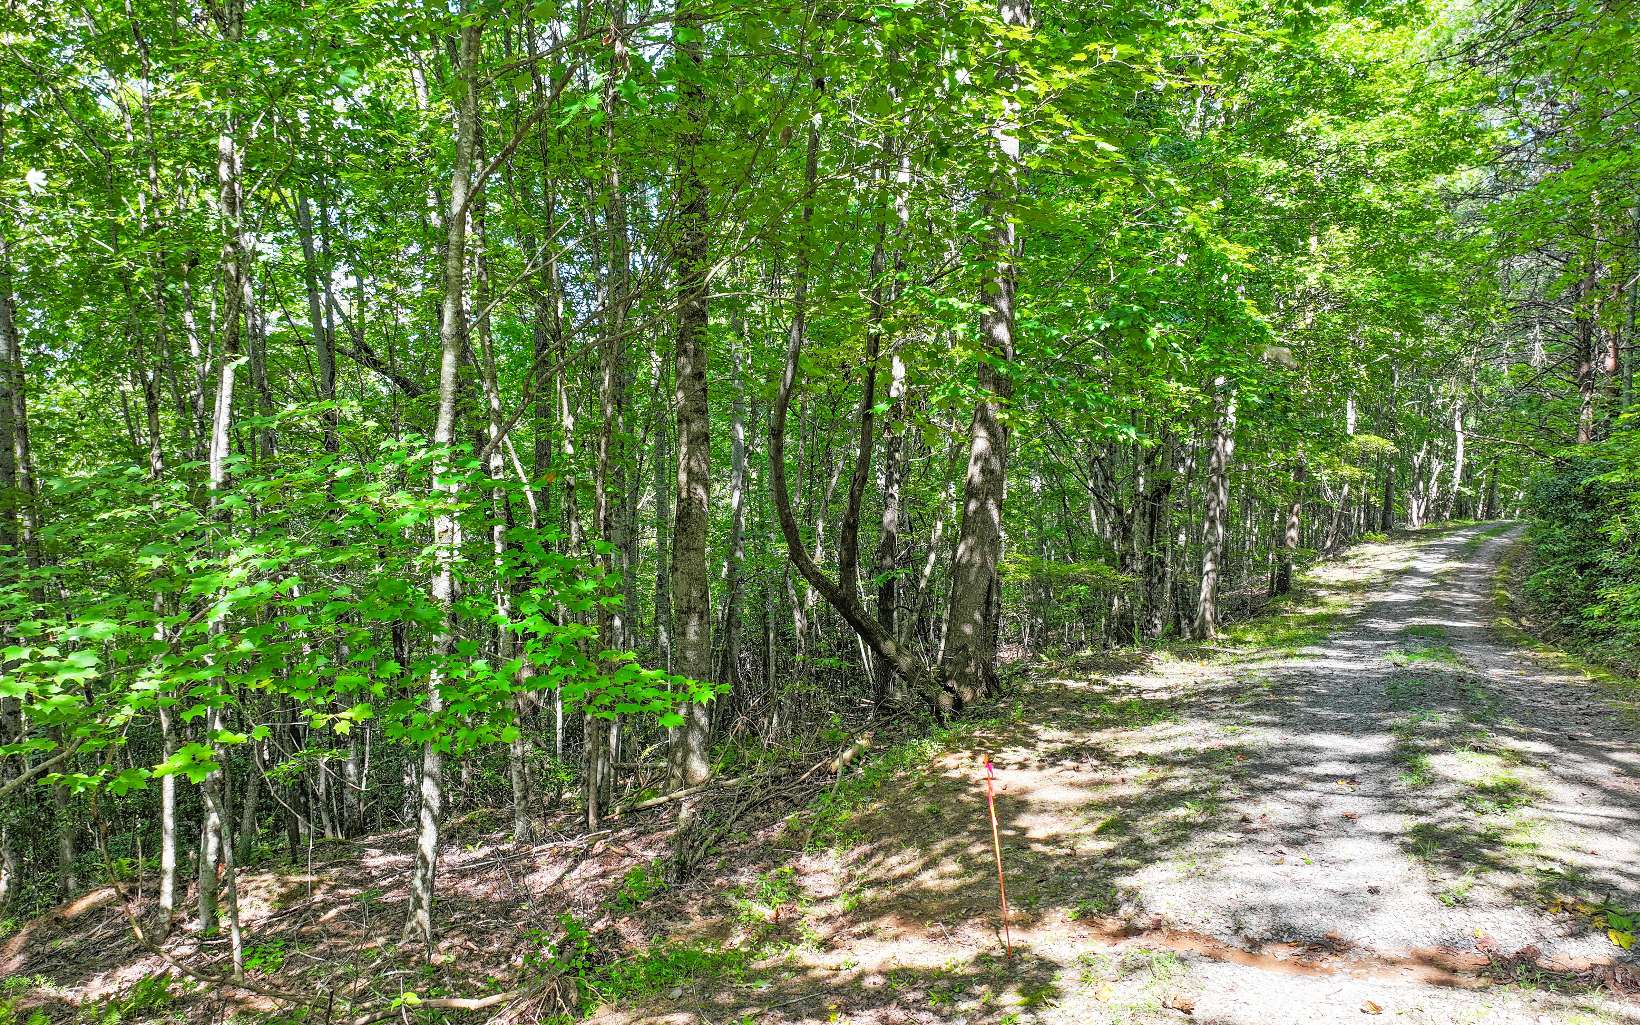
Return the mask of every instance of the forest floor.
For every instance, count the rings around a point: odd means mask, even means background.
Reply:
[[[1419,1023],[1640,1023],[1640,963],[1629,943],[1640,906],[1640,713],[1636,690],[1590,678],[1525,640],[1500,609],[1499,564],[1515,543],[1509,524],[1430,532],[1358,548],[1307,573],[1297,594],[1215,642],[1071,660],[1033,675],[989,715],[891,749],[852,772],[806,810],[746,826],[689,885],[663,883],[669,823],[650,816],[601,835],[519,847],[482,816],[452,824],[440,872],[442,942],[436,964],[419,968],[395,943],[411,841],[407,832],[325,847],[309,866],[246,873],[244,907],[253,978],[270,989],[472,994],[507,987],[542,969],[542,948],[567,913],[586,926],[588,956],[577,962],[600,1025],[997,1025],[1185,1022],[1270,1025],[1385,1019]],[[126,940],[111,892],[102,889],[0,941],[0,967],[15,1014],[43,1008],[46,1021],[148,1019],[269,1021],[278,1001],[182,984],[139,1006],[140,982],[167,967]],[[980,755],[992,755],[1012,915],[1010,957],[1001,932]],[[539,989],[466,1017],[403,1009],[394,1021],[534,1021],[546,1008]],[[169,941],[169,957],[196,966],[221,965],[226,945],[183,932]]]
[[[1607,931],[1640,909],[1640,764],[1635,693],[1595,682],[1524,643],[1497,608],[1497,565],[1516,532],[1497,524],[1357,547],[1347,559],[1318,566],[1293,602],[1213,644],[1152,653],[1127,671],[1067,666],[1033,680],[996,720],[958,738],[925,767],[885,782],[824,850],[796,862],[808,940],[736,985],[708,984],[598,1018],[607,1023],[1071,1023],[1192,1021],[1265,1025],[1363,1022],[1378,1014],[1407,1022],[1640,1022],[1640,965]],[[1005,955],[979,755],[993,756],[1012,914],[1012,957]]]

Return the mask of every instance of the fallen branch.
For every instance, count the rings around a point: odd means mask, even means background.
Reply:
[[[750,775],[723,780],[710,780],[705,783],[612,808],[605,817],[609,819],[617,819],[623,815],[649,809],[691,797],[715,788],[737,787],[749,781],[771,775],[773,773],[758,773]]]
[[[612,834],[614,830],[602,830],[570,840],[531,846],[525,849],[478,862],[452,864],[443,870],[447,873],[477,871],[503,865],[553,851],[585,846],[597,840],[607,837]]]

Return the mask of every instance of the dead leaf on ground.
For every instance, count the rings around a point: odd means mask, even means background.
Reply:
[[[1165,1008],[1176,1010],[1187,1015],[1193,1015],[1197,1003],[1193,997],[1183,994],[1171,994],[1162,1001]]]
[[[1365,1000],[1361,1006],[1361,1011],[1366,1014],[1377,1015],[1384,1013],[1381,1005],[1371,1000]]]

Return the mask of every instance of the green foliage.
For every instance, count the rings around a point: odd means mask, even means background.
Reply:
[[[790,866],[781,866],[760,875],[754,883],[735,892],[731,898],[738,910],[738,914],[743,922],[768,922],[789,906],[801,907],[805,900],[804,893],[797,879],[796,870]]]
[[[105,1001],[93,1011],[82,1016],[83,1025],[123,1025],[127,1022],[152,1020],[156,1013],[165,1011],[175,1000],[178,994],[177,982],[168,974],[163,973],[141,979],[123,994]]]
[[[1164,700],[1130,697],[1101,699],[1092,712],[1097,721],[1112,728],[1123,729],[1140,729],[1176,719],[1177,711],[1170,703]]]
[[[1631,418],[1599,445],[1570,454],[1539,472],[1532,480],[1529,498],[1536,520],[1527,537],[1533,551],[1523,595],[1535,619],[1554,637],[1604,662],[1631,672],[1640,667],[1640,423]]]
[[[384,444],[363,468],[324,458],[243,471],[236,486],[258,503],[259,514],[226,527],[196,514],[183,481],[159,483],[118,469],[53,480],[54,500],[75,503],[77,516],[58,520],[51,537],[64,551],[48,568],[0,582],[0,609],[19,623],[0,688],[34,722],[95,752],[166,710],[186,724],[201,721],[208,710],[258,701],[293,702],[319,736],[345,737],[362,723],[380,721],[385,737],[416,746],[429,739],[452,753],[511,742],[519,696],[555,688],[568,706],[598,718],[642,716],[674,724],[677,704],[710,697],[716,688],[643,667],[627,652],[595,651],[596,630],[584,622],[616,599],[594,566],[555,551],[551,532],[514,526],[504,560],[462,563],[461,618],[507,630],[518,640],[518,652],[503,663],[483,657],[476,640],[458,639],[448,656],[427,642],[440,617],[419,582],[431,573],[431,553],[418,536],[440,505],[428,482],[438,459],[428,446]],[[104,786],[117,797],[147,788],[150,777],[178,774],[196,783],[218,766],[222,751],[267,736],[268,726],[252,725],[188,743],[153,765],[54,776],[76,789]],[[274,782],[289,782],[340,751],[315,745],[301,749],[269,769]],[[437,672],[445,707],[433,713],[418,682]],[[0,747],[0,755],[52,750],[56,741],[34,738]],[[404,632],[414,658],[401,665],[386,641],[393,628]],[[455,474],[475,493],[492,487],[471,462]],[[336,569],[352,565],[375,570],[348,583],[334,583]],[[39,601],[41,593],[63,596],[60,604]],[[522,484],[506,485],[521,504]]]
[[[274,974],[282,969],[288,956],[285,940],[278,938],[274,938],[245,946],[243,954],[245,970],[262,974]]]
[[[24,1014],[19,1007],[22,994],[32,987],[45,982],[45,978],[35,978],[18,974],[0,980],[0,1025],[51,1025],[46,1013],[37,1009]]]
[[[855,638],[791,573],[769,504],[770,448],[759,440],[804,296],[789,462],[802,542],[831,573],[852,540],[860,594],[917,656],[940,652],[963,522],[994,516],[1002,559],[985,618],[1002,653],[1090,648],[1186,633],[1210,564],[1226,607],[1257,604],[1272,557],[1298,560],[1395,521],[1417,525],[1509,505],[1534,449],[1565,441],[1585,405],[1561,383],[1577,337],[1633,353],[1634,35],[1623,10],[1578,1],[1558,17],[1531,3],[1090,5],[1040,0],[1025,26],[986,3],[709,4],[692,20],[582,0],[417,5],[230,3],[202,18],[168,3],[38,0],[0,15],[9,60],[0,64],[0,284],[18,441],[33,478],[0,484],[0,775],[63,754],[38,783],[67,789],[68,822],[27,793],[10,803],[27,870],[16,891],[27,910],[58,900],[51,841],[101,800],[117,875],[152,851],[162,780],[178,787],[190,817],[212,772],[237,786],[262,772],[281,804],[305,808],[355,755],[376,766],[361,830],[391,825],[423,744],[463,761],[462,810],[510,800],[505,758],[526,759],[523,792],[560,796],[581,779],[587,727],[620,720],[624,750],[649,750],[728,682],[759,681],[715,727],[719,773],[767,769],[810,736],[846,744],[880,681]],[[1631,429],[1611,426],[1629,397],[1609,386],[1593,397],[1602,442],[1540,480],[1532,599],[1559,631],[1632,662],[1640,632]],[[665,590],[680,537],[665,516],[684,411],[676,401],[681,254],[699,226],[710,402],[693,457],[743,473],[705,486],[707,524],[687,542],[712,625],[689,634],[711,652],[680,677]],[[994,404],[1006,430],[996,509],[964,494],[976,411]],[[814,813],[817,841],[838,841],[849,817],[910,747],[842,781]],[[456,169],[454,118],[473,99],[482,178],[463,212],[436,211]],[[1230,642],[1294,651],[1323,637],[1331,618],[1303,614],[1231,632]],[[983,314],[998,264],[1009,266],[1011,353],[996,352]],[[461,365],[441,380],[439,309],[460,320]],[[471,225],[467,257],[445,281],[446,228]],[[478,34],[469,75],[452,65],[457,27]],[[1112,725],[1152,722],[1164,707],[1112,705]],[[1203,506],[1221,487],[1229,512],[1214,537]],[[1208,481],[1216,424],[1230,468]],[[855,460],[863,411],[877,440]],[[546,744],[548,702],[567,724]],[[711,216],[693,226],[694,188]]]
[[[609,900],[610,908],[622,912],[631,912],[641,907],[653,897],[666,891],[669,887],[663,862],[654,861],[635,864],[623,876],[619,887]]]
[[[1454,648],[1445,643],[1433,642],[1403,647],[1388,652],[1386,658],[1394,665],[1399,666],[1414,665],[1424,663],[1435,663],[1449,665],[1457,665],[1461,663],[1461,657]]]
[[[658,943],[630,953],[612,957],[601,949],[587,925],[570,913],[560,915],[556,937],[535,929],[525,937],[531,943],[523,963],[528,976],[553,975],[570,984],[576,1003],[570,1010],[577,1018],[602,1003],[641,999],[695,981],[724,978],[742,970],[756,958],[756,948],[682,943]]]

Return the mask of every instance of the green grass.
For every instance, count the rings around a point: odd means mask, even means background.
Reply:
[[[1407,627],[1402,631],[1406,636],[1439,641],[1443,641],[1448,636],[1445,628],[1436,624],[1414,624]]]
[[[1403,769],[1399,780],[1410,789],[1421,789],[1429,787],[1435,779],[1430,763],[1430,753],[1439,748],[1439,742],[1422,736],[1423,726],[1432,723],[1438,726],[1442,720],[1440,713],[1427,709],[1416,709],[1395,723],[1392,730],[1395,740],[1393,756]]]
[[[1083,920],[1109,916],[1115,913],[1120,906],[1121,896],[1117,888],[1113,885],[1106,883],[1095,886],[1089,894],[1077,900],[1076,904],[1067,912],[1067,917],[1073,920]]]
[[[1114,953],[1087,952],[1079,956],[1069,970],[1075,974],[1069,982],[1073,988],[1089,995],[1098,1003],[1104,1015],[1100,1020],[1115,1024],[1157,1021],[1165,1013],[1164,1000],[1186,975],[1187,967],[1178,955],[1170,951],[1140,948]]]
[[[744,942],[737,944],[659,941],[609,960],[587,925],[571,913],[561,914],[557,931],[531,930],[525,935],[530,944],[523,961],[523,975],[562,979],[569,983],[556,1014],[544,1020],[561,1025],[580,1020],[601,1005],[642,999],[686,985],[704,982],[720,985],[726,980],[743,976],[755,962],[778,955],[788,948],[768,926],[756,931]],[[417,1021],[448,1021],[446,1017],[418,1017]]]
[[[1459,547],[1462,554],[1471,556],[1477,553],[1486,542],[1507,532],[1516,525],[1512,523],[1506,522],[1491,526],[1477,533],[1469,538]]]
[[[1511,774],[1505,774],[1471,782],[1461,800],[1470,811],[1482,815],[1494,815],[1511,814],[1530,805],[1535,795],[1534,791],[1523,781]]]
[[[1386,656],[1391,663],[1397,666],[1404,666],[1421,664],[1462,665],[1462,659],[1458,652],[1448,644],[1438,642],[1400,647],[1389,652]]]
[[[628,912],[638,909],[652,898],[668,889],[664,865],[660,859],[633,865],[625,874],[618,889],[607,900],[608,908],[620,912]]]
[[[1434,781],[1428,755],[1421,752],[1413,752],[1402,758],[1403,771],[1400,777],[1402,783],[1412,789],[1428,788]]]
[[[1223,632],[1224,641],[1234,646],[1263,649],[1274,649],[1288,655],[1324,642],[1336,629],[1342,610],[1338,608],[1323,608],[1318,610],[1308,610],[1268,613],[1261,617],[1233,625]]]
[[[812,849],[845,849],[857,845],[864,837],[855,829],[855,821],[887,783],[909,771],[924,766],[935,757],[976,733],[1024,717],[1023,705],[1017,702],[1006,709],[999,708],[995,714],[932,727],[926,734],[897,743],[863,762],[854,774],[841,777],[833,787],[814,801],[807,811],[807,845]]]
[[[1101,700],[1093,709],[1093,714],[1100,726],[1123,729],[1135,729],[1147,727],[1176,719],[1178,714],[1168,701],[1133,697]]]

